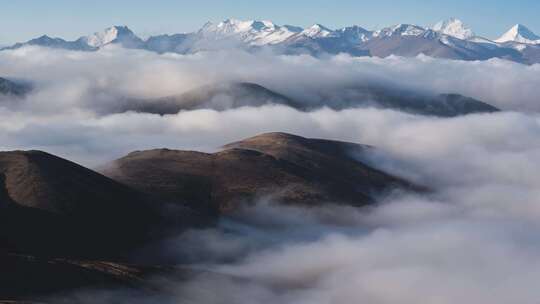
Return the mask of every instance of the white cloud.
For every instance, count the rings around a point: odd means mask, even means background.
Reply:
[[[259,57],[240,52],[207,53],[190,56],[164,55],[110,48],[96,53],[83,53],[28,48],[0,53],[0,75],[28,78],[38,84],[36,92],[18,106],[0,107],[0,149],[42,149],[90,166],[99,165],[134,150],[162,147],[211,151],[226,143],[264,132],[277,131],[370,144],[378,148],[372,156],[359,156],[381,168],[432,187],[436,192],[427,196],[410,195],[392,198],[369,210],[335,207],[304,209],[261,205],[221,224],[227,229],[193,231],[167,243],[170,255],[185,258],[186,248],[215,264],[206,266],[235,277],[204,275],[186,283],[171,283],[179,299],[196,303],[507,303],[536,303],[540,296],[534,284],[540,280],[540,161],[539,70],[540,66],[525,66],[504,61],[464,62],[420,58],[356,59],[340,56],[320,60],[309,57]],[[161,96],[182,92],[205,83],[225,80],[249,80],[294,96],[309,96],[311,90],[331,88],[353,81],[390,81],[420,90],[459,93],[481,99],[511,111],[444,119],[376,109],[320,110],[308,113],[281,106],[247,107],[223,111],[205,110],[187,111],[165,116],[131,113],[111,114],[98,110],[110,108],[118,95]],[[222,263],[232,259],[237,263]]]

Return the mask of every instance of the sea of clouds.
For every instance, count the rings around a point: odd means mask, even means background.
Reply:
[[[323,59],[301,56],[279,56],[231,51],[187,55],[157,54],[111,47],[94,53],[30,48],[0,52],[0,76],[29,80],[35,84],[35,91],[25,99],[6,102],[0,108],[0,150],[41,149],[91,167],[97,167],[134,150],[165,147],[169,148],[214,151],[224,144],[264,132],[279,131],[305,136],[359,142],[377,147],[371,154],[358,157],[374,166],[434,189],[433,193],[421,195],[410,194],[388,197],[377,206],[366,209],[330,206],[315,208],[283,207],[268,200],[223,219],[217,228],[190,231],[169,240],[160,248],[167,260],[182,264],[189,263],[207,271],[187,281],[164,280],[171,297],[130,299],[146,303],[366,303],[374,304],[399,303],[538,303],[540,292],[536,286],[540,279],[540,101],[540,65],[527,66],[500,60],[473,62],[442,60],[424,57],[356,58],[341,55]],[[439,118],[371,108],[303,112],[284,106],[246,107],[221,111],[203,109],[162,116],[142,113],[108,113],[118,96],[159,97],[181,93],[205,84],[228,81],[250,81],[291,96],[309,97],[312,91],[369,81],[393,84],[424,92],[457,93],[483,100],[504,110],[498,113],[469,115],[453,118]],[[81,300],[113,302],[126,293],[105,292],[98,296],[78,295]]]

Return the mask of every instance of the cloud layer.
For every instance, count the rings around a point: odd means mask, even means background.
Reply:
[[[0,52],[0,75],[33,81],[37,89],[27,99],[5,102],[0,105],[0,126],[4,129],[0,149],[43,149],[91,166],[108,161],[132,150],[156,147],[214,149],[222,144],[260,132],[280,130],[313,136],[327,136],[376,144],[375,140],[350,135],[356,131],[355,113],[344,111],[339,113],[323,110],[316,113],[303,115],[284,108],[261,108],[233,110],[220,113],[209,111],[185,112],[164,117],[131,113],[108,115],[107,111],[117,105],[119,96],[158,97],[181,93],[208,83],[235,81],[249,81],[259,83],[279,92],[306,100],[321,98],[316,92],[331,92],[347,85],[374,83],[392,84],[421,92],[459,93],[489,102],[503,109],[526,113],[540,111],[538,100],[539,66],[526,66],[498,60],[482,62],[466,62],[439,60],[423,57],[409,59],[396,57],[384,59],[339,56],[323,59],[301,56],[254,55],[236,51],[208,53],[186,56],[169,54],[160,56],[149,52],[120,49],[112,47],[95,53],[74,52],[30,47],[17,50]],[[360,112],[382,124],[381,119],[390,120],[393,125],[412,121],[419,122],[419,118],[386,111],[369,111]],[[371,122],[366,121],[364,133],[369,132]],[[429,118],[424,127],[429,128]],[[496,124],[499,119],[490,119]]]
[[[525,66],[504,61],[466,62],[439,60],[423,57],[408,59],[393,57],[385,59],[338,56],[326,59],[249,54],[231,51],[187,56],[164,55],[110,48],[94,53],[83,53],[27,48],[14,51],[0,52],[0,75],[33,80],[36,84],[36,91],[25,100],[16,100],[0,108],[0,149],[42,149],[90,166],[97,166],[134,150],[162,147],[210,151],[226,143],[264,132],[281,131],[306,136],[352,141],[378,147],[371,156],[360,156],[376,166],[433,188],[436,192],[426,196],[409,195],[389,198],[376,207],[364,210],[330,206],[308,209],[277,206],[270,201],[225,219],[218,228],[186,233],[170,240],[163,248],[167,261],[199,263],[201,267],[223,274],[218,276],[205,274],[183,283],[169,281],[174,302],[187,303],[505,303],[536,303],[540,295],[535,285],[540,279],[540,129],[539,102],[540,66]],[[289,95],[309,97],[312,91],[330,89],[357,82],[391,83],[424,92],[459,93],[489,102],[508,111],[444,119],[369,108],[338,111],[323,109],[308,113],[281,106],[248,107],[223,111],[198,110],[163,116],[137,113],[107,114],[118,96],[160,97],[182,92],[207,83],[231,80],[252,81]]]

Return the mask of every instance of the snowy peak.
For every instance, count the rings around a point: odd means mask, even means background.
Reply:
[[[274,25],[270,22],[259,21],[251,20],[247,21],[243,21],[235,19],[228,19],[222,22],[217,25],[217,29],[224,33],[234,33],[252,31],[260,31],[266,28],[274,28]]]
[[[451,18],[444,21],[439,22],[433,26],[433,30],[440,33],[454,37],[459,39],[466,40],[470,39],[477,35],[460,20],[455,18]]]
[[[312,38],[320,38],[327,37],[331,36],[334,32],[330,29],[320,24],[314,24],[314,25],[308,28],[307,28],[300,33],[303,35]]]
[[[203,26],[200,32],[208,34],[214,34],[231,35],[249,32],[256,32],[273,30],[277,27],[272,22],[268,21],[260,21],[252,20],[244,21],[236,19],[228,19],[216,24],[209,22]]]
[[[28,46],[40,46],[50,48],[94,52],[111,45],[132,49],[141,49],[160,53],[194,54],[198,52],[237,48],[250,52],[265,50],[287,55],[304,54],[315,56],[344,53],[353,56],[370,56],[385,57],[393,55],[411,57],[421,54],[434,57],[468,60],[484,60],[492,58],[501,58],[528,64],[540,63],[540,37],[522,25],[516,25],[495,42],[475,35],[462,21],[453,18],[438,23],[431,28],[410,24],[399,24],[374,31],[367,30],[357,25],[334,30],[319,24],[306,28],[302,28],[289,25],[278,25],[270,21],[229,19],[214,23],[208,22],[199,31],[179,34],[152,36],[145,40],[140,39],[127,26],[114,26],[97,33],[72,41],[46,36],[37,38],[0,49],[5,50],[22,48]]]
[[[95,33],[89,36],[83,38],[90,47],[99,48],[111,43],[115,42],[128,43],[132,42],[133,44],[141,40],[126,26],[114,26],[103,30],[105,31]]]
[[[251,20],[245,21],[234,19],[228,19],[217,24],[209,22],[203,26],[203,27],[198,33],[204,37],[213,39],[232,38],[237,38],[244,42],[254,45],[276,44],[281,42],[301,31],[303,29],[292,26],[279,26],[269,21],[265,21]]]
[[[416,25],[406,24],[399,24],[394,26],[390,27],[377,31],[372,35],[375,37],[381,37],[402,36],[418,36],[422,35],[427,31],[424,28]]]
[[[495,41],[499,43],[511,42],[515,42],[529,44],[540,44],[540,37],[534,33],[525,26],[520,24],[517,24]]]
[[[368,40],[373,36],[373,32],[367,30],[359,26],[349,26],[351,27],[346,27],[338,30],[339,34],[348,41],[352,43],[364,42]]]

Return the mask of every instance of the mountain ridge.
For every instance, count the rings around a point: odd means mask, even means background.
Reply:
[[[0,270],[0,303],[72,303],[84,292],[110,288],[146,294],[167,293],[171,285],[160,279],[164,275],[183,280],[199,274],[212,275],[212,271],[179,262],[192,260],[192,256],[174,253],[174,259],[169,259],[164,246],[186,229],[214,228],[222,218],[226,220],[242,211],[245,203],[255,203],[266,194],[277,203],[307,207],[329,204],[339,204],[357,206],[373,206],[381,196],[402,191],[429,193],[430,189],[377,169],[361,159],[361,153],[375,148],[355,143],[311,138],[276,132],[262,134],[228,144],[221,151],[214,153],[160,149],[133,152],[121,159],[109,170],[108,177],[56,156],[40,151],[18,151],[0,152]],[[172,220],[163,226],[165,218]]]
[[[413,57],[422,54],[433,57],[462,60],[486,60],[492,58],[499,58],[526,64],[540,63],[540,37],[524,26],[520,25],[515,26],[498,39],[492,40],[477,35],[459,19],[452,18],[435,24],[432,28],[411,24],[398,24],[375,31],[365,29],[357,25],[345,27],[334,30],[320,24],[315,24],[306,28],[288,25],[278,25],[270,21],[228,19],[218,23],[209,22],[196,32],[151,36],[143,40],[126,26],[114,26],[73,41],[68,41],[61,38],[52,38],[46,35],[21,43],[17,43],[1,50],[14,49],[34,45],[52,48],[82,51],[96,51],[110,45],[119,45],[125,48],[142,49],[159,53],[170,52],[184,54],[238,47],[251,51],[269,48],[276,52],[286,54],[307,54],[315,56],[344,53],[354,56],[370,56],[385,57],[391,55]]]
[[[314,91],[310,98],[304,98],[300,96],[291,97],[253,82],[223,82],[204,85],[178,95],[147,99],[122,97],[114,108],[106,109],[115,113],[122,113],[130,111],[163,115],[174,114],[184,111],[202,109],[211,109],[217,111],[224,111],[230,109],[251,106],[280,105],[290,107],[300,111],[310,112],[328,107],[334,110],[342,110],[350,108],[360,108],[371,107],[396,110],[418,115],[426,115],[444,117],[451,117],[479,113],[489,113],[501,111],[488,103],[462,95],[446,93],[441,94],[413,92],[404,88],[399,88],[390,84],[380,85],[361,84],[341,86],[333,90]]]
[[[378,197],[398,189],[408,191],[428,191],[423,187],[415,184],[372,167],[357,157],[370,148],[361,144],[310,138],[279,132],[273,132],[259,135],[225,145],[222,150],[215,153],[162,149],[133,152],[115,161],[107,168],[102,170],[102,174],[131,188],[154,197],[158,200],[186,206],[204,213],[226,214],[235,210],[244,203],[253,203],[258,200],[270,197],[274,201],[287,204],[310,206],[329,203],[363,206],[374,203]]]

